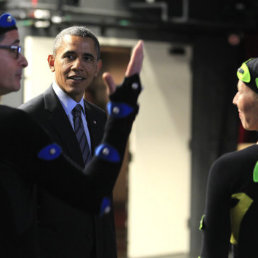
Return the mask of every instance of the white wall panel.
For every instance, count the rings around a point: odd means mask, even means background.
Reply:
[[[141,78],[145,88],[140,100],[141,110],[134,128],[134,132],[131,138],[132,144],[133,161],[130,166],[129,183],[129,220],[128,251],[129,257],[147,257],[155,255],[163,255],[179,253],[188,253],[189,245],[189,230],[186,225],[190,215],[190,155],[189,144],[191,129],[191,94],[190,51],[188,47],[186,56],[175,56],[167,54],[171,45],[166,43],[145,42],[145,53],[144,66]]]

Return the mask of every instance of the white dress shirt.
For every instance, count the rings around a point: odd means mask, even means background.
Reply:
[[[53,82],[52,85],[53,89],[61,103],[63,107],[66,114],[67,115],[73,129],[74,129],[73,117],[72,112],[73,108],[78,104],[79,104],[82,106],[83,112],[81,115],[82,120],[84,129],[87,139],[90,150],[91,152],[91,143],[89,131],[87,124],[86,115],[85,110],[83,97],[78,103],[74,100],[68,95],[58,86],[56,82]]]

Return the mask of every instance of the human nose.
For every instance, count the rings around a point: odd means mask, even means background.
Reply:
[[[18,61],[20,65],[24,68],[28,66],[28,62],[26,58],[23,54],[19,54]]]
[[[237,105],[238,99],[238,97],[239,93],[237,92],[234,97],[232,102],[233,102],[234,105]]]
[[[79,57],[75,59],[72,66],[72,70],[82,70],[83,69],[83,65],[82,61]]]

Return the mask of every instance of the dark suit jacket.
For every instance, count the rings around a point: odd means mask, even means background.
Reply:
[[[92,212],[99,214],[100,203],[105,196],[110,195],[120,168],[120,163],[114,164],[95,157],[93,161],[87,166],[87,170],[83,171],[73,164],[59,148],[42,128],[27,114],[21,110],[16,109],[0,105],[0,133],[1,137],[0,152],[0,201],[1,205],[0,220],[0,257],[7,258],[41,258],[38,244],[37,219],[37,202],[35,190],[36,185],[43,187],[48,191],[58,198],[83,211]],[[42,155],[42,151],[49,147],[53,148],[56,147],[56,152],[43,151],[44,155]],[[99,178],[104,180],[100,181]]]
[[[39,188],[38,195],[39,209],[38,207],[40,247],[43,258],[69,258],[73,257],[80,258],[92,257],[103,258],[116,258],[116,247],[114,221],[114,217],[112,212],[102,217],[89,213],[83,212],[56,198],[43,189]],[[44,127],[57,143],[61,145],[65,153],[73,159],[78,164],[83,166],[83,162],[79,146],[74,132],[62,106],[51,86],[46,92],[25,104],[20,107],[22,109],[32,115],[39,124]],[[85,101],[85,110],[91,139],[92,151],[99,144],[102,137],[106,120],[106,116],[104,111],[89,102]]]

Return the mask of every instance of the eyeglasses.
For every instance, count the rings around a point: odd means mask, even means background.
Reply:
[[[0,45],[0,49],[7,49],[11,52],[15,54],[15,55],[16,60],[18,58],[20,53],[21,53],[21,46],[13,45],[8,46],[6,45]]]

